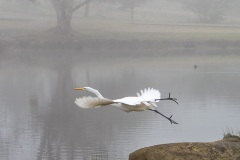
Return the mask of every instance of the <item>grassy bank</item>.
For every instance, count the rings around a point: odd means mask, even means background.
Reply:
[[[195,41],[210,40],[219,40],[236,41],[240,40],[240,27],[236,26],[209,25],[191,25],[187,24],[183,25],[177,24],[153,24],[133,23],[129,23],[124,21],[106,20],[101,20],[81,18],[75,18],[72,23],[72,27],[76,34],[83,38],[107,39],[130,40],[134,39],[141,40],[191,40]],[[4,19],[0,20],[0,26],[1,38],[4,38],[4,34],[8,34],[14,36],[14,34],[18,35],[18,34],[22,35],[23,33],[28,34],[44,34],[46,31],[55,26],[55,19],[48,18],[50,19],[44,19],[34,20],[30,19],[26,20],[20,19],[10,19],[12,20]]]
[[[123,21],[107,20],[101,20],[81,18],[75,18],[72,23],[72,27],[74,31],[72,35],[56,35],[48,30],[55,26],[55,19],[47,18],[49,19],[25,20],[8,19],[0,20],[0,51],[7,50],[11,52],[21,52],[21,50],[27,50],[32,49],[36,50],[47,49],[66,49],[70,48],[76,50],[80,50],[85,48],[96,50],[105,54],[105,49],[116,51],[117,50],[123,54],[129,52],[131,50],[139,55],[151,55],[168,53],[169,54],[204,54],[204,50],[210,50],[214,54],[238,54],[238,50],[240,45],[240,27],[232,26],[200,25],[183,25],[151,24],[128,23]],[[230,48],[230,52],[226,51]]]
[[[158,24],[130,23],[115,21],[111,21],[107,20],[103,21],[97,20],[85,20],[81,21],[73,21],[73,28],[83,34],[83,35],[90,36],[113,38],[124,39],[153,40],[191,40],[195,41],[200,40],[224,40],[233,41],[240,40],[240,27],[234,26],[210,25],[193,25],[187,24],[183,25],[177,24]]]

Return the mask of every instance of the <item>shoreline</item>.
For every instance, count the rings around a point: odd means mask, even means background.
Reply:
[[[240,151],[239,153],[240,147],[240,137],[238,136],[232,135],[229,133],[221,140],[216,141],[212,142],[186,142],[178,143],[164,144],[147,147],[139,149],[135,151],[129,155],[129,160],[155,160],[160,159],[164,160],[175,159],[185,159],[183,160],[201,159],[206,160],[211,159],[234,160],[238,160],[240,157]]]

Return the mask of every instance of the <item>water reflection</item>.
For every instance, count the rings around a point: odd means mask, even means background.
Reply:
[[[232,63],[232,61],[223,61],[219,63],[207,63],[203,61],[198,61],[198,68],[194,70],[193,65],[180,57],[174,57],[169,64],[159,57],[155,59],[143,58],[127,60],[123,59],[117,59],[113,62],[106,60],[87,63],[83,61],[76,63],[67,63],[45,66],[40,64],[4,67],[0,69],[0,127],[0,159],[90,159],[94,160],[109,159],[127,159],[129,153],[139,148],[156,144],[189,141],[213,141],[221,138],[224,130],[228,128],[239,131],[240,115],[240,101],[238,97],[240,86],[240,63]],[[158,110],[167,115],[173,114],[179,125],[170,125],[167,120],[152,112],[126,113],[115,108],[108,107],[92,110],[85,110],[77,107],[73,102],[76,97],[90,94],[85,92],[76,92],[72,88],[89,85],[100,90],[103,95],[110,98],[120,98],[127,95],[132,96],[141,89],[149,86],[160,89],[164,98],[171,92],[173,97],[177,97],[180,104],[179,106],[172,102],[161,102]]]

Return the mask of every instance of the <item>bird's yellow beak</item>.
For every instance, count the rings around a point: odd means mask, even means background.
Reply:
[[[84,88],[74,88],[74,90],[87,90]]]

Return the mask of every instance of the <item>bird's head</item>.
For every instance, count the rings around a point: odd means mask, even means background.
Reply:
[[[81,87],[83,88],[74,88],[74,90],[86,90],[85,87]]]
[[[90,87],[83,87],[81,88],[73,88],[76,90],[83,90],[96,94],[94,95],[98,95],[96,96],[100,98],[104,98],[99,92],[99,91]]]
[[[83,87],[79,88],[74,88],[74,90],[83,90],[90,91],[94,89],[90,87],[89,87]]]

